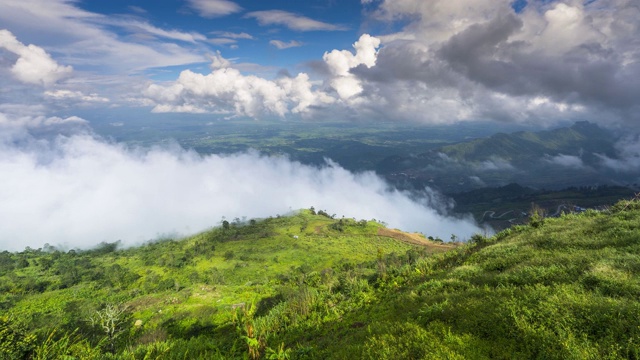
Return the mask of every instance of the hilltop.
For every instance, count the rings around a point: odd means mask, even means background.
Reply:
[[[213,349],[227,355],[243,353],[233,322],[237,311],[250,308],[265,316],[273,306],[300,297],[301,285],[332,289],[349,285],[344,281],[360,281],[359,276],[372,276],[376,271],[366,266],[388,256],[400,260],[407,256],[416,257],[449,250],[458,245],[431,241],[423,236],[386,228],[379,222],[344,218],[336,219],[325,211],[316,211],[312,208],[293,215],[246,221],[238,219],[222,221],[221,226],[186,239],[163,239],[134,248],[119,249],[119,243],[103,243],[97,249],[64,251],[48,245],[40,249],[28,249],[19,253],[0,252],[0,308],[5,315],[0,320],[0,348],[12,348],[14,359],[33,352],[34,346],[48,338],[71,336],[75,340],[82,338],[86,347],[94,347],[95,353],[136,349],[133,353],[145,353],[162,341],[169,341],[173,349],[179,339],[188,343],[189,348],[201,343],[200,338],[213,339],[204,347],[190,350],[202,355]],[[113,337],[103,331],[100,316],[107,317],[106,310],[118,315],[119,324],[111,329]],[[25,344],[15,343],[15,334],[10,336],[6,333],[33,334]],[[299,316],[293,308],[288,320]],[[350,272],[351,280],[341,277]]]
[[[134,249],[119,250],[108,244],[92,251],[63,253],[46,249],[2,255],[2,315],[0,325],[0,349],[13,349],[14,354],[72,354],[78,358],[110,359],[257,358],[282,359],[409,359],[432,358],[467,359],[619,359],[640,357],[640,201],[623,201],[603,212],[591,211],[552,218],[533,217],[528,225],[515,226],[489,238],[477,234],[465,245],[443,244],[381,226],[378,222],[335,218],[306,211],[296,215],[248,222],[235,221],[188,239],[158,242]],[[89,322],[122,311],[114,337],[107,336]]]

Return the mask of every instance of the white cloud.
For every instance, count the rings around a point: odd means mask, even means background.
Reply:
[[[227,0],[187,0],[190,6],[198,12],[200,16],[207,18],[211,18],[229,15],[235,13],[239,12],[243,9],[239,5],[234,2]]]
[[[0,49],[4,49],[18,56],[18,58],[15,63],[11,68],[12,74],[20,81],[25,83],[49,86],[64,78],[70,76],[73,70],[71,66],[64,66],[60,65],[47,53],[40,47],[33,45],[25,45],[16,39],[14,35],[7,30],[0,30]]]
[[[212,55],[211,56],[211,61],[212,61],[211,65],[210,65],[213,70],[222,68],[226,68],[231,66],[231,62],[223,57],[222,56],[220,52],[221,51],[216,51],[216,53]]]
[[[272,216],[311,206],[349,217],[383,220],[393,227],[443,237],[453,233],[464,238],[479,230],[472,221],[449,218],[402,192],[391,190],[386,183],[372,172],[353,174],[331,163],[319,168],[299,164],[281,157],[273,158],[247,153],[224,156],[211,155],[203,157],[180,149],[130,149],[85,135],[74,135],[49,141],[42,140],[22,141],[18,147],[10,141],[0,141],[0,181],[0,249],[20,250],[27,246],[38,248],[45,243],[87,248],[100,242],[121,240],[129,245],[171,233],[190,234],[218,224],[222,216],[257,218]]]
[[[345,103],[352,107],[360,102],[358,96],[364,91],[361,82],[351,71],[361,66],[368,68],[376,65],[377,49],[381,40],[364,33],[353,45],[355,52],[334,50],[324,54],[323,58],[330,74],[322,87],[314,84],[306,73],[300,73],[292,78],[281,78],[270,80],[253,75],[244,75],[232,64],[221,56],[219,52],[212,56],[212,72],[206,76],[187,70],[183,71],[175,82],[169,85],[151,84],[144,92],[144,96],[155,104],[153,112],[187,112],[198,113],[207,112],[222,113],[256,118],[272,115],[283,117],[289,114],[301,114],[308,116],[313,108],[333,104],[332,111],[340,111]],[[337,94],[337,98],[331,95],[327,91]]]
[[[501,158],[496,157],[491,159],[483,161],[477,164],[474,164],[477,169],[481,171],[511,171],[516,169],[512,166],[510,162],[506,160]]]
[[[255,118],[272,115],[282,117],[289,113],[307,113],[312,106],[330,103],[334,100],[321,91],[312,89],[312,85],[307,74],[301,73],[294,78],[281,78],[273,81],[252,75],[244,75],[238,70],[232,67],[230,62],[222,57],[219,52],[212,56],[212,72],[207,75],[198,74],[188,70],[183,71],[174,83],[164,86],[152,83],[143,93],[147,98],[155,103],[154,112],[186,112],[199,113],[204,112],[225,113]]]
[[[469,176],[469,180],[475,185],[480,187],[484,187],[488,186],[486,184],[480,177],[476,176]]]
[[[84,119],[74,116],[63,118],[55,116],[51,117],[42,115],[13,115],[0,113],[0,144],[4,144],[4,142],[11,141],[11,139],[24,137],[30,130],[36,129],[42,132],[54,131],[57,133],[71,132],[76,133],[80,130],[87,130],[89,123]]]
[[[207,39],[204,35],[196,32],[184,32],[176,30],[165,30],[154,26],[146,22],[127,20],[123,21],[108,21],[110,22],[127,28],[133,31],[140,31],[152,35],[163,38],[182,41],[191,43],[195,43],[198,41],[203,41]]]
[[[332,31],[345,30],[344,27],[332,24],[326,23],[311,19],[307,17],[289,12],[280,10],[269,10],[265,11],[256,11],[245,14],[245,17],[255,18],[261,26],[274,25],[281,25],[287,27],[292,30],[299,31]]]
[[[215,31],[211,33],[213,34],[223,38],[236,39],[248,39],[250,40],[255,38],[251,35],[247,33],[243,32],[238,33],[223,31]]]
[[[271,40],[269,43],[279,49],[286,49],[295,47],[299,47],[303,45],[304,44],[298,41],[294,40],[287,42],[286,42],[279,40]]]
[[[45,91],[44,95],[50,98],[60,100],[75,100],[83,102],[96,103],[105,103],[110,101],[109,99],[101,96],[95,93],[88,94],[88,95],[79,91],[65,90],[60,89],[62,90]]]
[[[110,26],[118,26],[129,30],[134,23],[128,18],[109,17],[83,10],[75,5],[75,1],[63,0],[2,0],[0,4],[0,22],[15,34],[25,34],[34,43],[46,49],[55,48],[58,61],[71,65],[84,76],[91,76],[87,71],[88,67],[97,79],[102,75],[110,75],[112,83],[115,77],[122,76],[121,81],[130,81],[127,76],[145,69],[206,61],[205,56],[189,48],[169,42],[161,42],[154,38],[122,37],[118,32],[110,30]],[[138,29],[158,37],[190,43],[189,37],[200,38],[197,33],[190,34],[171,30],[165,30],[137,21]]]
[[[217,37],[206,40],[212,44],[219,45],[230,45],[231,48],[237,48],[237,44],[238,40],[253,40],[254,38],[253,36],[247,33],[243,32],[237,33],[222,31],[215,31],[210,33],[217,36]]]
[[[323,58],[333,76],[330,82],[331,87],[336,90],[341,99],[345,100],[361,93],[363,89],[359,81],[354,75],[350,73],[350,70],[360,65],[364,65],[369,68],[375,66],[377,55],[377,49],[380,44],[380,40],[367,34],[363,34],[353,46],[355,50],[355,54],[346,50],[334,50],[323,55]]]
[[[207,40],[207,42],[208,42],[215,45],[229,45],[233,46],[233,45],[237,46],[237,41],[236,39],[226,38],[212,38]]]
[[[503,121],[546,123],[584,119],[601,123],[619,122],[634,125],[640,117],[640,107],[632,94],[640,93],[640,83],[634,80],[640,76],[639,24],[640,9],[628,0],[605,0],[593,2],[567,1],[530,1],[522,13],[515,13],[509,0],[480,0],[471,2],[462,0],[385,0],[376,3],[376,10],[372,12],[375,20],[402,25],[401,31],[375,35],[385,44],[378,53],[375,66],[350,70],[359,82],[350,80],[338,85],[359,93],[358,102],[347,104],[361,114],[372,113],[384,118],[397,118],[428,122],[450,123],[463,120],[488,119]]]
[[[559,154],[555,156],[547,156],[544,160],[549,163],[559,165],[565,167],[574,168],[579,169],[584,168],[584,164],[581,158],[577,156],[563,154]]]
[[[636,135],[630,135],[622,139],[616,144],[617,156],[613,158],[603,154],[596,154],[601,160],[603,166],[622,173],[635,173],[640,171],[640,136]]]

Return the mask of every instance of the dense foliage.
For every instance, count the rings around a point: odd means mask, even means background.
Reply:
[[[53,359],[62,357],[82,359],[209,359],[221,358],[312,359],[416,359],[425,358],[514,359],[609,359],[640,358],[640,201],[624,201],[604,212],[588,212],[536,220],[535,224],[514,227],[489,238],[477,234],[463,247],[425,242],[421,246],[400,242],[412,236],[386,229],[376,222],[334,219],[325,212],[313,215],[309,210],[294,216],[247,222],[237,219],[195,237],[178,241],[168,239],[125,251],[110,243],[90,251],[61,251],[50,248],[0,254],[0,312],[0,356],[11,359]]]

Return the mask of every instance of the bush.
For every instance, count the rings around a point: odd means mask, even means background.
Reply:
[[[28,358],[28,354],[34,350],[36,346],[36,336],[27,332],[26,328],[12,317],[6,316],[0,316],[0,353],[8,359],[19,359]]]

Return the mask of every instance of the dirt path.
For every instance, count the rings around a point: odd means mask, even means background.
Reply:
[[[434,250],[438,250],[442,251],[452,249],[456,247],[456,244],[434,242],[424,238],[422,235],[416,233],[412,234],[403,232],[396,230],[384,228],[379,228],[377,235],[380,236],[389,237],[406,243],[428,247]]]

